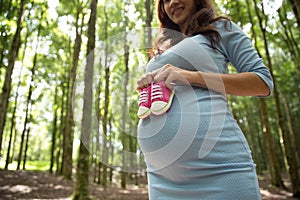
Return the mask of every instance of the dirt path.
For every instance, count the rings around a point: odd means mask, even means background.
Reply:
[[[14,171],[0,170],[0,199],[3,200],[28,199],[50,199],[71,200],[70,196],[72,195],[73,182],[64,180],[60,177],[44,172],[18,171]],[[105,189],[99,186],[94,185],[90,187],[90,193],[95,199],[106,200],[147,200],[147,185],[140,185],[140,187],[129,185],[127,189],[121,189],[116,186],[110,186]],[[270,180],[264,177],[260,180],[261,189],[264,200],[283,200],[287,199],[292,200],[298,200],[293,198],[291,192],[269,186]],[[284,179],[286,185],[289,187],[288,179]]]

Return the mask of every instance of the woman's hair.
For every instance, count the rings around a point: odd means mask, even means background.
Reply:
[[[196,9],[195,13],[190,16],[186,21],[184,25],[184,29],[181,33],[179,26],[172,21],[168,16],[164,8],[164,0],[157,0],[156,3],[157,12],[159,23],[161,30],[158,36],[155,41],[155,51],[154,55],[160,54],[183,39],[183,38],[187,36],[191,36],[199,34],[203,34],[209,38],[212,48],[216,48],[217,43],[220,41],[221,37],[214,23],[219,20],[223,19],[225,27],[230,18],[222,16],[217,16],[215,9],[211,0],[194,0],[196,5]]]

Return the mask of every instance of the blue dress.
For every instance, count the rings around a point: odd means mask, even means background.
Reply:
[[[184,85],[175,87],[175,94],[170,111],[160,116],[151,115],[147,118],[140,120],[138,127],[138,141],[145,157],[149,187],[149,199],[154,200],[256,200],[261,198],[255,167],[248,144],[240,128],[231,113],[225,96],[220,93],[196,86]],[[221,22],[217,22],[216,26],[222,38],[216,49],[212,49],[209,40],[203,35],[192,36],[183,40],[160,55],[153,58],[147,65],[147,71],[151,71],[159,68],[168,63],[187,70],[221,73],[226,73],[229,62],[240,72],[252,72],[258,75],[272,91],[273,87],[272,78],[267,68],[259,57],[250,40],[235,23],[230,22],[231,28],[229,32]],[[220,78],[220,89],[225,88]],[[207,79],[207,85],[211,84]]]

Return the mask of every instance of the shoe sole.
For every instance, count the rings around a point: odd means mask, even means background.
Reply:
[[[174,92],[171,92],[170,98],[167,104],[162,108],[158,110],[153,110],[152,106],[150,109],[151,111],[154,115],[161,115],[165,113],[165,112],[169,110],[170,106],[171,106],[174,95]]]
[[[150,109],[149,109],[144,112],[140,114],[138,114],[138,117],[141,119],[143,119],[149,116],[151,112],[150,113]]]

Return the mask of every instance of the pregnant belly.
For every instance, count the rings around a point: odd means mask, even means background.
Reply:
[[[147,118],[140,121],[138,127],[138,138],[140,146],[144,154],[148,169],[158,170],[170,165],[183,155],[194,146],[197,150],[195,151],[197,155],[189,155],[191,160],[193,156],[198,158],[205,157],[215,145],[222,132],[228,110],[227,103],[222,95],[202,89],[198,88],[177,87],[175,93],[171,108],[168,112],[160,116],[151,115]]]

